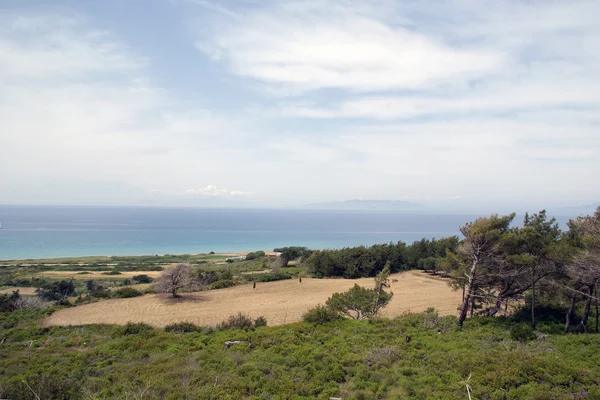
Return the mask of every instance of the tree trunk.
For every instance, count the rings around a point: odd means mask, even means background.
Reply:
[[[532,328],[534,329],[536,328],[535,309],[535,280],[532,284],[531,291],[531,320]]]
[[[592,299],[593,293],[593,287],[589,287],[590,296],[586,300],[584,309],[584,313],[582,319],[579,324],[578,329],[580,333],[584,333],[586,330],[586,325],[588,321],[591,308],[591,305],[593,298]]]
[[[475,305],[475,296],[474,293],[471,297],[470,314],[470,318],[473,318]]]
[[[566,317],[566,321],[564,331],[565,335],[569,332],[571,324],[572,316],[574,311],[576,300],[575,296],[571,296],[571,303],[568,311]]]
[[[597,285],[595,288],[594,294],[595,292],[595,309],[596,313],[595,328],[595,332],[598,333],[599,327],[599,309],[598,298],[598,294]]]
[[[462,302],[464,302],[465,298],[465,292],[466,286],[463,282],[462,289]]]
[[[177,289],[175,288],[174,287],[171,291],[172,295],[173,298],[177,298],[178,297],[177,293]]]
[[[458,319],[458,325],[461,329],[466,318],[467,313],[471,299],[473,295],[473,290],[476,273],[478,265],[478,260],[474,259],[469,275],[468,280],[466,295],[464,297],[461,307]]]
[[[488,316],[495,316],[498,311],[500,310],[502,303],[504,300],[504,299],[500,293],[497,297],[496,303],[495,303],[494,307],[489,310],[488,311]]]

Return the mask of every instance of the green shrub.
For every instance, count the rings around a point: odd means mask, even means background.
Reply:
[[[519,323],[512,326],[510,330],[511,339],[523,342],[529,341],[535,339],[536,335],[533,329],[530,325],[523,323]]]
[[[243,314],[240,312],[235,315],[231,315],[228,319],[220,323],[217,328],[222,330],[233,329],[240,329],[247,330],[253,327],[253,322],[251,318],[247,315]]]
[[[133,288],[129,287],[123,287],[111,292],[111,297],[116,298],[129,298],[141,296],[142,294],[141,292]]]
[[[254,320],[254,327],[258,328],[259,327],[267,326],[267,321],[265,317],[263,316],[261,316]]]
[[[318,305],[305,312],[302,317],[302,320],[309,323],[313,323],[321,325],[341,318],[338,313],[325,306],[322,305]]]
[[[132,277],[133,280],[140,284],[146,283],[150,283],[154,280],[151,277],[145,274],[140,274],[142,275],[136,275]]]
[[[186,322],[173,323],[166,326],[164,329],[167,332],[175,333],[177,334],[195,332],[200,332],[201,328],[194,324],[186,321]]]
[[[147,334],[153,331],[154,329],[152,326],[144,323],[137,323],[129,322],[124,326],[123,331],[123,335],[138,335],[143,334],[141,335]]]
[[[291,275],[286,273],[266,273],[262,274],[254,274],[247,276],[247,279],[251,279],[255,281],[262,282],[269,282],[289,279],[293,279]]]
[[[265,256],[265,252],[263,251],[257,251],[255,252],[251,252],[247,254],[245,259],[248,260],[253,260]]]
[[[113,270],[106,272],[102,272],[102,275],[120,275],[121,273],[120,271],[113,269]]]
[[[221,289],[231,287],[236,285],[236,282],[232,280],[220,280],[212,283],[209,288],[212,290],[213,289]]]

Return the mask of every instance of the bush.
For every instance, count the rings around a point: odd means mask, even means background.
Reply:
[[[236,282],[232,280],[220,280],[212,283],[209,288],[212,290],[213,289],[221,289],[231,287],[236,285]]]
[[[163,329],[167,332],[175,333],[177,334],[195,332],[199,332],[202,330],[198,326],[190,322],[182,322],[178,323],[173,323],[168,325]]]
[[[217,328],[222,330],[231,329],[240,329],[247,330],[253,328],[253,323],[252,319],[248,316],[240,312],[236,315],[232,315],[226,320],[220,323]]]
[[[251,252],[247,254],[245,259],[248,260],[253,260],[265,256],[265,252],[263,251],[257,251],[255,252]]]
[[[150,283],[154,280],[152,278],[145,274],[140,274],[142,275],[136,275],[131,278],[136,282],[140,284],[146,283]]]
[[[512,326],[510,330],[510,335],[513,340],[517,340],[521,342],[524,342],[532,340],[536,338],[536,335],[533,329],[529,324],[520,323]]]
[[[133,288],[129,287],[123,287],[111,292],[111,297],[116,298],[129,298],[141,296],[142,294],[141,292]]]
[[[267,326],[267,321],[265,317],[263,316],[261,316],[254,320],[254,327],[256,328],[260,327]]]
[[[102,272],[103,275],[120,275],[121,273],[120,271],[113,269],[113,270],[106,272]]]
[[[154,329],[152,326],[144,323],[138,323],[128,322],[123,329],[123,335],[134,335],[147,334],[153,331]]]
[[[321,305],[317,305],[317,306],[310,309],[305,313],[303,314],[302,319],[304,322],[313,323],[321,325],[341,318],[337,312],[332,310],[325,306]]]
[[[281,280],[292,279],[292,277],[290,274],[282,273],[265,273],[261,274],[257,274],[247,275],[246,278],[249,279],[260,282],[269,282]]]

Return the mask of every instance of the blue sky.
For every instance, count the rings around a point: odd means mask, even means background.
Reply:
[[[600,199],[600,30],[598,1],[417,1],[259,1],[157,0],[49,1],[4,0],[0,5],[0,204],[79,204],[229,206],[294,206],[308,203],[354,199],[408,200],[436,207],[535,207],[592,203]]]

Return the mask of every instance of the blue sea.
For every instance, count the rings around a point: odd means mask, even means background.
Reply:
[[[430,214],[409,212],[289,210],[161,208],[121,207],[74,207],[0,206],[0,260],[101,255],[192,254],[196,253],[268,250],[285,246],[304,246],[314,249],[334,248],[402,241],[410,243],[421,238],[438,238],[459,234],[459,227],[479,216],[474,214]]]

